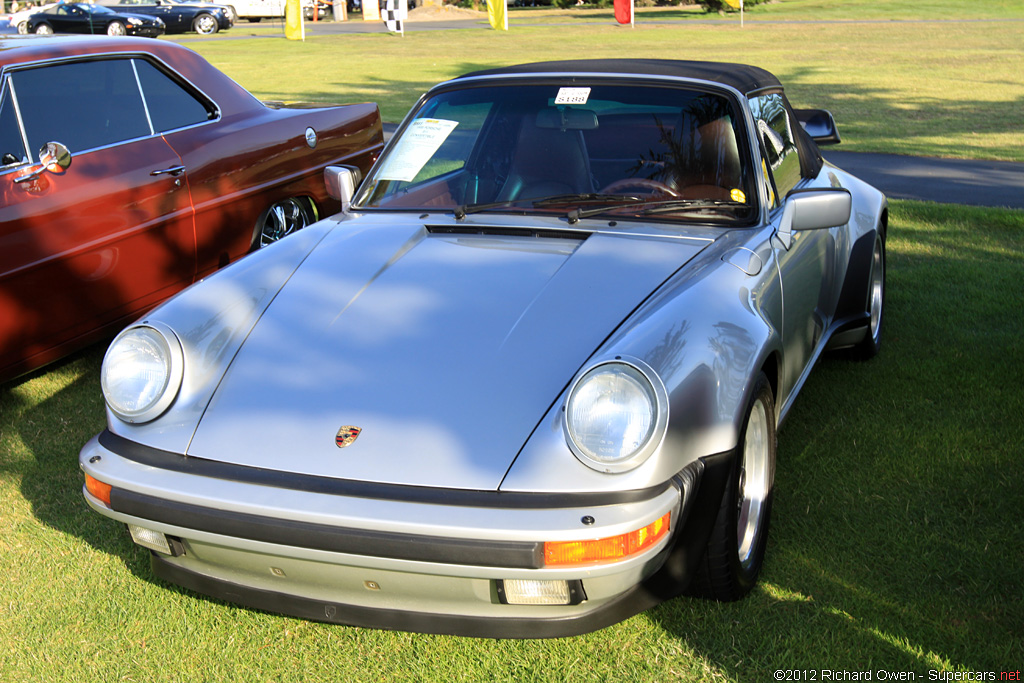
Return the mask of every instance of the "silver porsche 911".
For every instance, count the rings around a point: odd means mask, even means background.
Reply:
[[[227,267],[158,308],[116,337],[101,369],[109,426],[82,449],[86,500],[96,511],[127,525],[136,543],[150,549],[154,574],[198,592],[249,606],[316,620],[364,626],[491,637],[550,637],[592,631],[683,593],[734,601],[751,590],[763,565],[772,500],[777,431],[819,356],[835,348],[865,359],[879,352],[883,322],[887,201],[880,192],[822,160],[817,144],[839,142],[831,114],[791,108],[777,79],[762,69],[742,65],[649,60],[546,62],[473,73],[436,86],[420,99],[363,182],[351,168],[328,168],[324,179],[345,210]]]

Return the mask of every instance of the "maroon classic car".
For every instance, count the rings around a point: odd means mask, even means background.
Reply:
[[[171,43],[132,38],[24,36],[0,39],[0,194],[0,382],[42,365],[104,336],[196,280],[251,251],[341,208],[326,192],[322,171],[329,165],[353,165],[365,173],[384,145],[377,105],[289,106],[264,104],[189,49]]]

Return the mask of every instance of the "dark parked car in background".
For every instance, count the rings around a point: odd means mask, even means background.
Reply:
[[[116,11],[149,16],[158,18],[164,21],[166,33],[182,33],[191,31],[207,35],[231,28],[234,22],[230,10],[225,6],[215,5],[207,3],[191,3],[178,0],[100,0],[99,4],[110,7]]]
[[[102,337],[186,286],[257,247],[341,208],[324,188],[323,171],[328,164],[346,164],[366,170],[384,144],[379,115],[375,104],[296,108],[266,106],[194,52],[174,43],[131,38],[22,36],[0,40],[0,287],[0,381],[40,366]]]
[[[89,3],[60,3],[30,17],[27,23],[27,32],[38,34],[69,33],[84,34],[105,34],[113,36],[129,35],[133,36],[154,37],[161,35],[165,32],[165,25],[159,18],[133,14],[117,12],[107,7]]]

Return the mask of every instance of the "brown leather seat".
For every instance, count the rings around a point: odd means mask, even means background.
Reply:
[[[534,118],[527,115],[522,125],[508,177],[496,200],[501,201],[523,198],[537,198],[560,194],[594,192],[594,187],[586,147],[580,130],[538,127]]]
[[[732,189],[741,188],[741,166],[738,146],[731,121],[726,116],[698,127],[692,142],[694,163],[688,170],[686,178],[681,178],[679,184],[681,197],[700,199],[730,200]]]

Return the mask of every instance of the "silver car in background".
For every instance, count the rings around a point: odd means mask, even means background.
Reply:
[[[551,637],[596,630],[684,592],[720,600],[738,600],[754,586],[764,561],[775,471],[776,433],[818,358],[829,349],[868,359],[880,350],[885,288],[886,199],[880,192],[822,160],[817,144],[839,142],[832,115],[820,110],[794,111],[771,73],[744,65],[648,60],[546,62],[473,73],[436,86],[421,97],[362,184],[353,169],[330,167],[324,177],[345,210],[243,259],[175,297],[121,333],[108,350],[101,375],[109,426],[80,453],[90,507],[128,526],[136,542],[152,551],[152,570],[164,579],[225,600],[311,619],[364,626],[491,637]]]

